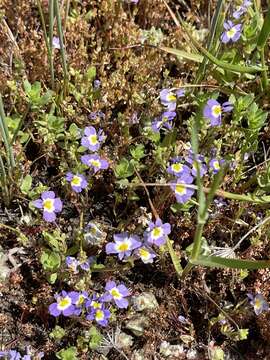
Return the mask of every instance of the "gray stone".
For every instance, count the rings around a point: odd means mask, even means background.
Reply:
[[[130,330],[134,335],[138,336],[142,336],[145,330],[149,325],[149,321],[147,317],[143,315],[136,315],[126,322],[126,328]]]
[[[150,292],[144,292],[138,296],[134,297],[133,298],[133,305],[135,309],[135,310],[140,311],[154,310],[158,308],[159,305],[157,301],[155,295]]]

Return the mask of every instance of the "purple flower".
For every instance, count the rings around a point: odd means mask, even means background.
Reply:
[[[60,44],[60,40],[59,37],[55,37],[55,35],[52,40],[52,45],[54,49],[59,49],[61,48]]]
[[[267,311],[269,310],[269,306],[267,302],[264,298],[262,294],[259,293],[254,296],[251,294],[247,294],[248,298],[250,299],[250,303],[254,308],[255,314],[258,315],[262,313],[263,311]]]
[[[93,169],[94,173],[102,169],[106,169],[109,167],[109,163],[105,160],[101,158],[98,154],[93,154],[91,155],[83,155],[81,158],[82,163]]]
[[[4,357],[8,359],[9,360],[18,360],[22,359],[21,356],[21,354],[15,350],[11,350],[7,351],[3,351],[3,353],[1,350],[0,355],[0,357]]]
[[[219,172],[221,165],[225,162],[222,158],[221,160],[215,158],[211,160],[210,159],[209,165],[212,170],[214,174],[218,173],[218,170]]]
[[[197,168],[195,160],[194,162],[195,157],[191,149],[189,156],[185,158],[186,162],[191,166],[191,175],[196,176],[197,176]],[[197,154],[197,160],[200,170],[200,175],[201,177],[205,175],[207,171],[207,167],[205,163],[204,164],[205,159],[203,155]],[[182,177],[186,175],[186,173],[183,173]]]
[[[134,251],[134,254],[140,258],[143,262],[143,263],[147,264],[149,263],[153,263],[153,259],[157,256],[155,252],[148,246],[146,245],[144,245]]]
[[[227,43],[231,41],[231,42],[235,42],[239,39],[241,35],[242,25],[240,24],[235,25],[232,21],[231,22],[230,20],[226,22],[225,21],[223,26],[225,30],[222,34],[221,37],[221,41],[226,44]]]
[[[172,184],[171,187],[175,194],[177,202],[182,203],[182,204],[187,202],[192,196],[194,193],[194,189],[188,188],[184,185],[187,184],[191,184],[193,181],[193,177],[190,175],[186,175],[188,176],[184,176],[177,179],[176,183]]]
[[[129,291],[124,284],[121,284],[117,286],[115,282],[113,281],[109,281],[106,283],[105,290],[107,291],[102,297],[105,302],[113,300],[118,308],[127,308],[128,306],[128,300],[124,298],[130,296],[130,292]]]
[[[236,19],[238,19],[244,14],[247,12],[247,8],[251,5],[251,1],[247,0],[244,0],[244,1],[241,6],[237,6],[239,7],[234,11],[232,16]]]
[[[155,223],[154,222],[150,222],[146,233],[148,243],[153,244],[157,246],[160,246],[165,244],[167,236],[171,233],[171,227],[169,223],[167,223],[163,224],[161,220],[162,219],[157,219]]]
[[[84,130],[84,135],[81,140],[81,145],[93,152],[98,150],[100,148],[101,142],[103,142],[105,138],[103,134],[103,130],[99,130],[97,134],[95,127],[91,126],[90,127],[86,127]]]
[[[190,174],[190,170],[188,166],[184,165],[181,163],[181,159],[177,158],[173,158],[175,159],[172,159],[172,163],[167,169],[167,171],[168,173],[178,177],[183,175],[184,174]]]
[[[232,110],[233,108],[232,104],[229,102],[224,102],[222,106],[219,102],[213,99],[210,99],[205,106],[203,112],[204,117],[210,120],[211,127],[212,126],[220,126],[221,124],[221,119],[222,111],[224,112],[228,112]]]
[[[103,306],[103,298],[95,294],[86,302],[86,304],[85,305],[87,309],[94,310],[101,309]]]
[[[73,314],[78,316],[81,314],[83,306],[85,305],[86,301],[88,298],[88,293],[85,291],[79,292],[73,291],[69,293],[69,296],[73,299],[73,303],[75,306],[75,310],[74,308]]]
[[[177,98],[175,94],[175,93],[168,89],[163,89],[160,93],[160,99],[162,104],[166,107],[168,111],[174,111],[176,108],[176,102]]]
[[[56,294],[55,296],[56,302],[51,304],[49,307],[49,312],[52,316],[57,317],[62,313],[65,316],[69,316],[74,314],[75,309],[75,305],[74,305],[77,299],[77,298],[73,293],[75,292],[67,293],[66,291],[62,291],[60,294]]]
[[[97,79],[94,81],[94,89],[97,90],[101,87],[101,81]]]
[[[52,191],[46,191],[41,194],[41,199],[36,200],[31,203],[37,208],[42,209],[43,209],[43,217],[45,221],[51,222],[55,221],[56,217],[56,213],[61,212],[62,210],[62,202],[59,198],[55,198],[55,193]]]
[[[172,128],[172,120],[176,117],[176,113],[173,111],[166,111],[168,112],[164,112],[160,118],[156,120],[152,123],[152,130],[155,132],[159,132],[159,131],[163,126],[169,130],[173,129]]]
[[[88,184],[84,176],[85,175],[77,174],[75,175],[70,172],[69,171],[66,175],[67,182],[68,181],[69,181],[73,190],[78,193],[79,193],[88,186]]]
[[[78,272],[79,261],[74,257],[70,256],[67,256],[65,261],[68,268],[71,269],[74,274],[77,274]]]
[[[111,315],[110,311],[103,306],[102,308],[93,309],[92,307],[91,311],[86,317],[87,320],[94,320],[101,326],[105,327],[108,325],[108,321]]]
[[[177,90],[176,89],[176,94],[177,98],[182,97],[186,96],[185,95],[185,89],[181,89],[181,88]]]
[[[125,232],[123,233],[114,235],[114,242],[109,242],[106,246],[106,253],[109,254],[118,254],[118,258],[121,260],[125,257],[129,257],[131,254],[132,250],[133,250],[141,246],[140,238],[136,235],[129,235],[129,234]]]

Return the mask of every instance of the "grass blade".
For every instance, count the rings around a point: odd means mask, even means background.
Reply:
[[[4,144],[6,151],[7,159],[9,170],[10,173],[15,166],[15,161],[12,146],[9,140],[9,135],[8,128],[6,123],[6,119],[4,109],[2,98],[1,93],[0,96],[0,132],[3,139]]]
[[[199,55],[201,54],[188,53],[182,50],[174,49],[175,48],[163,47],[162,45],[159,49],[165,52],[175,55],[179,57],[185,58],[185,59],[200,63],[204,62],[203,61],[203,56]]]
[[[247,269],[252,270],[268,268],[270,267],[270,260],[248,260],[238,259],[226,258],[214,256],[206,257],[208,256],[200,256],[196,259],[192,259],[191,262],[194,265],[199,265],[209,267],[220,268],[224,268]]]
[[[269,8],[265,18],[264,21],[262,28],[258,37],[257,43],[257,47],[259,50],[264,49],[265,46],[268,38],[270,34],[270,8]]]

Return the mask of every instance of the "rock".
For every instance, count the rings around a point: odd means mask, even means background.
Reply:
[[[184,346],[182,345],[172,345],[166,341],[163,341],[160,346],[160,354],[167,358],[177,358],[181,359],[185,353]]]
[[[141,350],[137,350],[133,352],[131,360],[145,360],[144,351],[143,349],[139,349]]]
[[[133,305],[135,309],[135,310],[140,311],[153,310],[157,308],[158,308],[159,305],[157,301],[155,295],[150,292],[143,292],[143,293],[136,297],[133,297]]]
[[[149,320],[146,316],[142,315],[136,315],[126,322],[126,328],[130,330],[134,335],[138,336],[142,336],[144,332],[145,328],[147,328],[149,325]]]
[[[123,332],[119,332],[121,333],[116,334],[115,339],[116,346],[119,348],[128,348],[132,346],[133,344],[133,337]]]
[[[198,352],[194,349],[190,349],[189,351],[188,349],[187,355],[186,353],[187,359],[191,360],[195,360],[199,358],[199,356]]]

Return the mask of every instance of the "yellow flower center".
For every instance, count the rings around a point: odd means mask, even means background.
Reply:
[[[139,255],[140,253],[141,258],[148,259],[150,256],[150,254],[148,250],[144,248],[140,248],[139,251]]]
[[[92,145],[96,145],[98,142],[97,135],[90,135],[89,137],[89,141]]]
[[[76,304],[78,306],[83,304],[85,300],[84,296],[82,295],[80,295],[78,300]]]
[[[129,244],[127,243],[120,243],[122,244],[118,245],[118,250],[122,252],[124,252],[128,250],[129,250]]]
[[[117,299],[121,299],[122,297],[122,296],[118,290],[119,289],[114,288],[110,290],[110,292],[113,297],[113,298]]]
[[[99,308],[96,312],[95,317],[96,321],[102,321],[104,318],[104,312],[100,309]]]
[[[52,199],[47,199],[43,201],[43,206],[44,210],[46,210],[48,212],[53,212],[54,210],[54,200]]]
[[[232,27],[231,29],[227,31],[227,35],[230,39],[231,38],[235,35],[236,31],[235,27]]]
[[[214,161],[213,163],[213,167],[215,170],[219,170],[220,169],[220,165],[218,161]]]
[[[155,238],[157,238],[163,235],[163,231],[161,227],[155,227],[152,231],[152,236]]]
[[[176,172],[178,172],[182,171],[183,167],[183,165],[179,163],[176,163],[172,165],[172,170]]]
[[[262,303],[260,299],[256,299],[254,304],[254,308],[259,309],[262,305]]]
[[[71,305],[71,299],[68,297],[64,297],[66,298],[62,298],[58,303],[58,308],[61,310],[63,310],[67,308]]]
[[[212,114],[216,117],[220,116],[222,111],[221,106],[219,105],[214,105],[212,108]]]
[[[176,185],[175,192],[181,195],[185,194],[186,192],[186,187],[183,185]]]
[[[177,99],[176,98],[175,94],[171,93],[170,92],[167,96],[167,100],[171,102],[173,102]]]
[[[91,306],[95,309],[100,309],[102,306],[102,304],[101,304],[96,301],[92,301],[91,304]]]
[[[94,167],[99,168],[100,166],[101,165],[99,160],[92,160],[94,159],[90,160],[91,163]]]
[[[82,179],[78,176],[74,176],[71,182],[72,185],[75,186],[80,186],[81,184]]]

